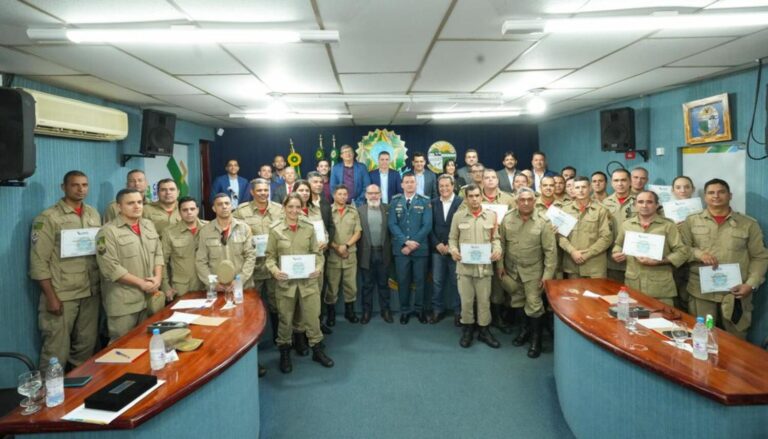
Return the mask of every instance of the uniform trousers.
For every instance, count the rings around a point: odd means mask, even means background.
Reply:
[[[40,357],[40,365],[41,369],[48,366],[51,357],[56,357],[64,368],[68,362],[77,367],[93,355],[98,336],[100,297],[96,294],[89,297],[74,300],[62,301],[62,312],[60,316],[47,312],[45,296],[41,294],[38,318],[38,322],[42,340],[42,347]]]
[[[357,258],[356,254],[350,254],[347,260],[329,262],[326,266],[328,289],[324,300],[326,304],[334,304],[337,302],[340,283],[343,293],[345,303],[352,303],[356,301],[357,295]]]
[[[293,337],[294,327],[296,324],[295,316],[298,315],[301,323],[301,328],[305,330],[310,346],[314,346],[323,340],[323,335],[320,329],[320,323],[319,319],[320,311],[320,293],[311,293],[302,297],[301,291],[297,291],[293,297],[280,294],[277,295],[277,304],[279,319],[277,342],[278,346],[287,345],[291,345]],[[297,282],[295,281],[284,281],[287,282]]]
[[[414,311],[421,312],[424,306],[428,307],[430,303],[428,296],[425,301],[426,290],[425,282],[428,260],[428,256],[394,256],[400,305],[400,309],[402,313],[411,313],[411,282],[415,285],[416,296],[414,302]]]
[[[541,316],[545,313],[544,304],[542,299],[543,289],[540,285],[540,280],[534,279],[526,281],[522,281],[519,277],[514,280],[512,276],[506,275],[502,279],[502,283],[506,291],[510,294],[511,298],[510,306],[513,308],[523,308],[525,313],[529,317],[536,318]]]
[[[726,319],[723,315],[722,310],[721,303],[698,298],[690,295],[688,305],[688,313],[694,316],[705,316],[710,313],[715,319],[718,326],[730,333],[742,339],[746,339],[749,328],[751,324],[751,316],[753,307],[751,295],[741,299],[742,305],[742,314],[738,323],[733,323],[730,319]]]
[[[130,314],[118,316],[107,316],[107,323],[108,335],[110,339],[110,343],[121,337],[135,327],[147,317],[147,311],[145,308],[144,310]]]
[[[477,323],[481,326],[488,326],[491,321],[490,302],[491,290],[491,276],[476,277],[458,274],[458,288],[461,299],[461,324],[475,324],[474,305],[476,299],[477,302]]]

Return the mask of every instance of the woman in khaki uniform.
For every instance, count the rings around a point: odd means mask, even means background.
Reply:
[[[281,353],[280,370],[284,373],[290,373],[292,369],[290,355],[295,311],[298,303],[301,320],[305,325],[310,345],[313,351],[313,360],[329,368],[335,364],[324,352],[323,335],[320,329],[319,313],[320,309],[320,293],[317,282],[322,266],[321,253],[315,235],[314,227],[307,221],[301,218],[302,202],[300,195],[295,192],[287,196],[283,203],[285,215],[285,219],[274,224],[270,230],[266,254],[266,265],[268,269],[277,280],[277,304],[279,319],[277,343]],[[281,257],[287,255],[306,255],[315,254],[315,269],[307,279],[289,279],[288,274],[282,271],[280,265]]]

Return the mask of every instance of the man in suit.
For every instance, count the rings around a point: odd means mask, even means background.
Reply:
[[[371,184],[375,184],[380,188],[381,196],[380,201],[385,204],[388,204],[393,196],[402,192],[400,175],[397,171],[390,169],[390,154],[386,151],[382,151],[378,157],[378,169],[370,171],[369,175]]]
[[[459,168],[456,172],[458,176],[463,178],[466,183],[468,184],[472,182],[471,173],[471,169],[474,164],[478,163],[478,154],[476,150],[469,148],[465,153],[465,167]]]
[[[432,199],[433,213],[433,227],[430,236],[431,258],[432,262],[433,290],[432,305],[434,314],[428,316],[431,324],[438,323],[445,315],[444,299],[446,287],[453,301],[454,315],[454,325],[460,326],[461,301],[458,293],[456,273],[456,263],[452,258],[448,245],[448,240],[452,219],[462,202],[462,198],[454,195],[454,181],[452,177],[444,174],[438,178],[438,189],[440,196]]]
[[[412,159],[413,173],[416,178],[417,184],[416,189],[416,193],[431,199],[437,196],[437,192],[436,175],[430,170],[426,168],[426,158],[424,154],[420,152],[415,152]]]
[[[331,171],[330,186],[331,194],[335,191],[336,186],[343,184],[348,188],[348,203],[353,203],[358,206],[365,202],[365,188],[370,184],[370,180],[367,168],[361,163],[355,162],[354,149],[349,145],[343,145],[340,150],[340,154],[342,162],[334,165]]]
[[[272,195],[272,201],[279,203],[282,203],[286,196],[292,192],[294,184],[296,180],[296,170],[292,167],[286,167],[283,171],[283,183],[277,183],[273,186]]]
[[[237,175],[240,168],[237,160],[229,160],[225,167],[227,174],[221,175],[215,178],[211,187],[211,204],[213,204],[213,199],[216,194],[225,193],[230,196],[233,209],[237,207],[239,203],[243,203],[252,200],[249,189],[249,182],[244,178]]]
[[[358,264],[363,278],[363,313],[361,323],[366,324],[370,321],[372,312],[374,290],[378,291],[379,305],[382,319],[389,324],[393,322],[390,307],[390,290],[388,284],[388,269],[392,261],[391,240],[388,225],[388,210],[382,206],[382,196],[380,188],[375,184],[371,184],[366,189],[366,197],[367,203],[359,207],[358,212],[362,228],[362,237],[358,242]]]
[[[538,192],[540,183],[542,178],[546,176],[553,176],[557,175],[556,173],[547,169],[546,156],[543,152],[539,151],[533,152],[532,161],[532,169],[534,176],[534,190]]]
[[[515,153],[507,150],[504,154],[502,163],[504,167],[503,169],[497,171],[497,175],[499,182],[499,189],[505,192],[511,193],[515,192],[514,183],[514,178],[521,173],[516,167],[518,162]]]

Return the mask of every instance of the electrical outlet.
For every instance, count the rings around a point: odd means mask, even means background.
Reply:
[[[663,147],[657,147],[656,150],[656,155],[659,156],[663,156],[665,153],[665,148]]]

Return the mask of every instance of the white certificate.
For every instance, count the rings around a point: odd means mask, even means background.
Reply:
[[[503,218],[508,210],[508,206],[501,204],[486,204],[482,204],[482,209],[492,211],[496,213],[496,225],[500,224]]]
[[[672,186],[656,185],[648,185],[648,189],[653,192],[657,194],[659,198],[659,203],[661,204],[665,203],[674,199],[672,192]]]
[[[560,235],[567,237],[571,232],[577,223],[577,219],[566,213],[561,209],[553,205],[547,209],[546,216],[555,227]]]
[[[317,221],[312,221],[313,226],[315,231],[316,240],[318,241],[318,244],[322,244],[327,243],[328,240],[326,235],[325,228],[323,221],[319,220]]]
[[[717,269],[713,269],[712,266],[703,266],[699,267],[701,293],[725,292],[735,286],[743,283],[739,264],[720,264]]]
[[[702,206],[701,199],[697,197],[696,198],[677,200],[671,200],[662,204],[664,210],[664,214],[667,218],[671,219],[676,223],[682,223],[689,215],[702,211]]]
[[[70,229],[61,231],[61,246],[60,258],[66,258],[92,255],[96,255],[96,249],[95,236],[100,228],[84,228],[82,229]]]
[[[635,232],[633,231],[627,231],[624,238],[623,253],[628,256],[644,257],[660,261],[663,259],[665,236],[661,235]]]
[[[268,234],[262,234],[260,235],[254,235],[252,238],[252,242],[255,249],[256,257],[264,257],[268,241]]]
[[[466,264],[491,264],[491,251],[492,247],[491,244],[475,244],[461,243],[460,245],[461,263]]]
[[[303,279],[308,278],[311,273],[315,271],[316,256],[313,253],[308,255],[287,255],[281,256],[280,263],[280,270],[288,275],[290,279]]]

